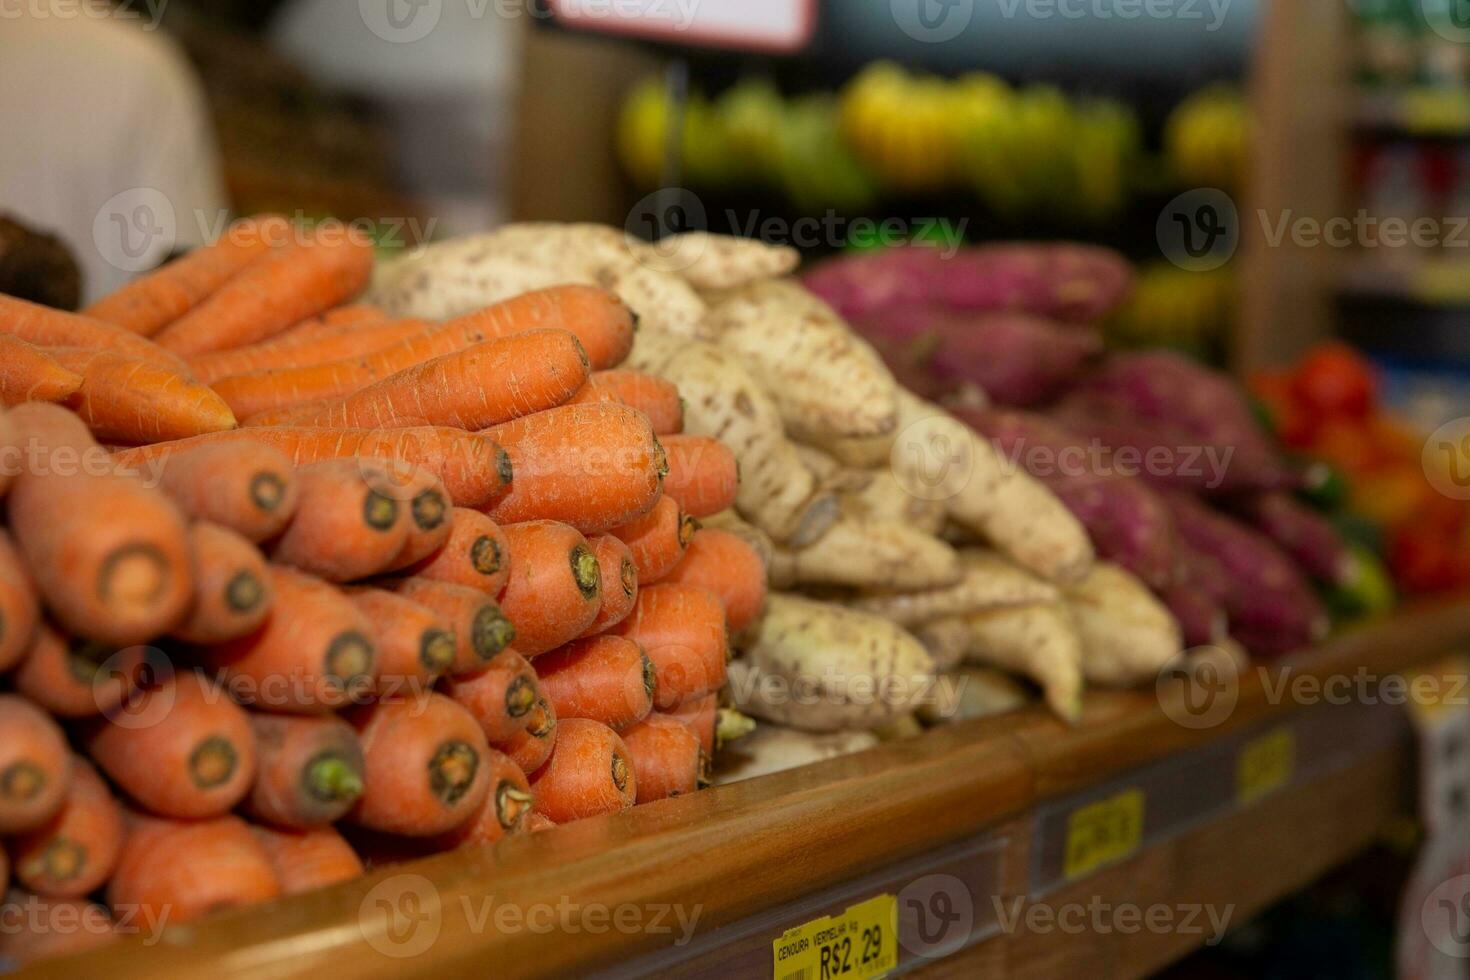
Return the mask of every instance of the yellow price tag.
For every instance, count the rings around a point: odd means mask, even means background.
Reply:
[[[1259,737],[1246,744],[1238,757],[1236,771],[1237,802],[1242,805],[1251,803],[1285,786],[1294,774],[1297,752],[1296,737],[1293,729],[1282,727]]]
[[[1141,789],[1133,788],[1112,797],[1081,807],[1072,813],[1068,822],[1064,868],[1066,878],[1073,881],[1104,866],[1125,859],[1139,849],[1143,838],[1145,796]]]
[[[894,895],[883,894],[847,909],[841,914],[825,917],[789,929],[773,942],[774,976],[777,980],[867,980],[882,976],[896,967],[898,956],[897,900]]]
[[[1456,654],[1444,658],[1429,665],[1407,672],[1404,676],[1409,714],[1421,725],[1436,726],[1446,718],[1470,709],[1470,656]]]

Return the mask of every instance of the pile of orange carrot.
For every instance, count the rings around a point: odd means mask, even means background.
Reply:
[[[372,249],[350,234],[295,229],[268,215],[236,223],[222,241],[172,262],[76,315],[0,295],[0,685],[0,878],[11,897],[63,906],[95,929],[5,931],[0,955],[22,963],[109,938],[116,921],[185,922],[213,910],[261,902],[353,879],[376,862],[476,844],[688,793],[702,787],[715,746],[730,635],[759,617],[767,588],[760,557],[738,537],[698,524],[734,503],[735,458],[718,440],[683,435],[680,395],[669,383],[619,367],[631,351],[636,316],[609,292],[586,286],[551,287],[442,323],[396,320],[354,301],[372,274]]]

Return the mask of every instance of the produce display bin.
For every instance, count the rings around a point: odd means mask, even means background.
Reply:
[[[1333,684],[1373,685],[1455,650],[1470,634],[1470,604],[1421,606],[1349,631],[1316,648],[1215,684],[1209,705],[1184,680],[1149,691],[1091,694],[1081,723],[1068,728],[1038,708],[946,727],[851,756],[501,843],[377,871],[360,882],[258,909],[232,913],[40,967],[46,976],[127,978],[163,975],[433,977],[483,972],[501,976],[806,976],[821,946],[846,939],[852,968],[825,975],[1142,977],[1204,944],[1210,925],[1155,931],[1028,929],[1015,918],[1030,907],[1229,906],[1233,925],[1361,851],[1411,805],[1413,751],[1406,709],[1388,697],[1330,697]],[[781,970],[783,939],[791,969]]]

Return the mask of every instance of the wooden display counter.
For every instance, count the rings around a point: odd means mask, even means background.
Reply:
[[[1202,944],[1227,906],[1231,926],[1361,850],[1412,802],[1412,750],[1397,674],[1453,650],[1470,637],[1470,605],[1428,607],[1353,631],[1311,651],[1229,682],[1164,684],[1158,691],[1093,694],[1081,724],[1069,729],[1037,709],[938,729],[866,753],[504,842],[491,851],[454,853],[376,874],[349,886],[164,932],[41,968],[47,976],[378,977],[633,975],[802,978],[867,977],[891,967],[925,976],[1142,976]],[[1178,917],[1169,926],[1132,923],[1158,907]]]

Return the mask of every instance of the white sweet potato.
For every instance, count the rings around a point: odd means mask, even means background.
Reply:
[[[937,670],[952,671],[962,663],[970,644],[970,632],[966,621],[960,617],[946,617],[923,624],[913,630],[915,636],[925,647],[935,664]]]
[[[899,390],[900,436],[891,458],[902,483],[913,494],[944,501],[950,518],[976,531],[1024,567],[1055,583],[1078,582],[1092,566],[1095,555],[1085,529],[1052,492],[997,453],[992,445],[939,408]]]
[[[1061,602],[995,610],[972,614],[965,618],[971,630],[971,647],[966,658],[971,663],[1010,670],[1028,677],[1041,687],[1047,704],[1063,720],[1074,724],[1081,714],[1083,685],[1081,640],[1067,608]]]
[[[495,255],[479,256],[460,248],[448,250],[436,245],[380,264],[365,300],[395,317],[416,317],[431,320],[443,320],[467,314],[486,306],[524,293],[550,287],[568,281],[554,269],[516,257]]]
[[[1056,602],[1062,597],[1055,586],[1031,574],[995,552],[979,549],[965,549],[958,553],[963,575],[952,585],[942,588],[914,592],[892,591],[874,592],[846,603],[852,608],[888,619],[902,626],[911,627],[943,618],[964,616],[993,609]]]
[[[867,469],[889,465],[898,434],[902,426],[901,422],[893,431],[875,436],[843,438],[816,438],[817,445],[825,452],[849,467]]]
[[[731,664],[730,692],[738,709],[754,717],[811,731],[870,730],[912,712],[932,694],[934,669],[932,660],[920,642],[888,621],[831,604],[783,594],[772,594],[763,617],[744,656]]]
[[[840,478],[830,481],[829,485],[838,490],[844,506],[871,519],[899,522],[926,534],[938,536],[945,525],[946,509],[942,503],[911,494],[902,485],[890,469],[843,470]]]
[[[1162,668],[1181,654],[1184,644],[1179,624],[1141,581],[1117,565],[1099,562],[1085,579],[1065,589],[1065,598],[1082,643],[1084,676],[1090,684],[1124,688],[1154,681]]]
[[[896,382],[878,354],[851,330],[829,306],[792,280],[771,280],[742,289],[710,311],[702,328],[724,348],[738,354],[757,375],[769,379],[769,387],[789,432],[797,438],[812,439],[879,435],[892,431],[897,421]]]
[[[790,275],[798,266],[801,255],[793,248],[768,244],[758,240],[696,231],[668,237],[653,245],[643,245],[639,251],[640,262],[658,271],[678,276],[702,293],[736,289],[761,281]]]
[[[769,396],[733,355],[713,345],[694,341],[671,343],[666,336],[654,330],[656,339],[646,347],[642,336],[635,344],[635,354],[646,358],[647,369],[677,386],[685,403],[685,432],[719,438],[735,454],[742,475],[735,504],[742,515],[780,542],[797,543],[810,541],[821,535],[838,516],[836,498],[820,489],[813,474],[803,465],[792,443],[787,440],[780,418]]]
[[[719,786],[797,768],[874,748],[881,743],[876,736],[866,731],[846,731],[816,734],[777,725],[761,724],[730,751],[721,753],[715,780]]]
[[[885,587],[903,591],[941,588],[957,582],[962,574],[959,556],[952,548],[935,537],[900,523],[844,514],[815,542],[803,548],[777,549],[788,553],[790,576],[799,585],[869,588]]]

